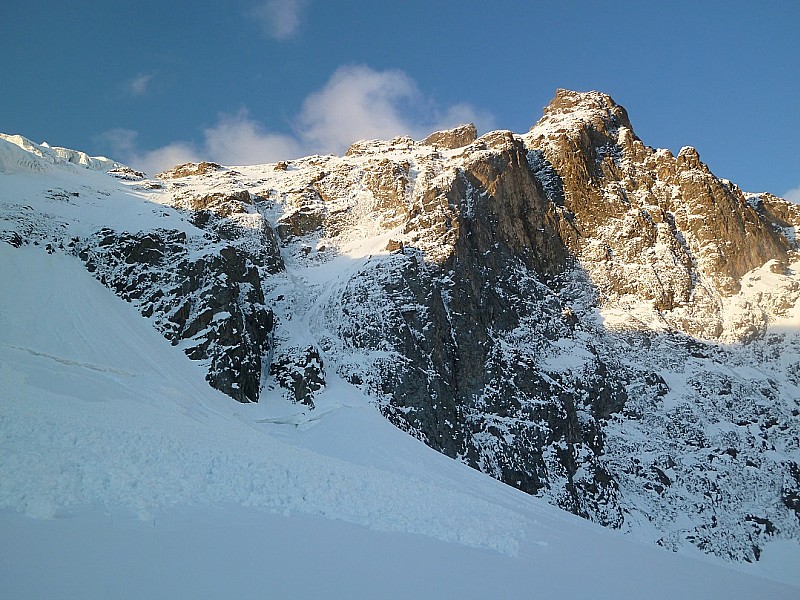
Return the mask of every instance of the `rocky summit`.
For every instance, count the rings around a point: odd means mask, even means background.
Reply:
[[[228,167],[209,162],[181,165],[152,178],[117,163],[11,136],[0,136],[0,171],[14,176],[0,180],[0,239],[13,246],[38,245],[44,251],[74,254],[99,281],[136,307],[169,340],[204,369],[209,384],[241,402],[293,402],[295,426],[314,426],[316,394],[330,384],[359,389],[390,422],[438,451],[575,514],[674,550],[689,546],[735,561],[757,561],[766,541],[782,538],[800,541],[800,257],[797,236],[800,208],[772,195],[747,193],[711,172],[692,147],[678,153],[650,148],[636,136],[625,109],[603,93],[560,90],[527,134],[497,131],[478,136],[473,124],[433,133],[420,142],[407,137],[355,142],[344,156],[314,156],[267,165]]]

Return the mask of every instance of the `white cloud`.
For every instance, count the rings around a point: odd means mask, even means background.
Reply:
[[[136,96],[140,96],[145,94],[154,75],[151,73],[147,74],[141,73],[133,78],[125,82],[124,87],[127,93]]]
[[[269,36],[277,40],[284,40],[294,36],[301,24],[301,17],[308,0],[265,0],[251,10],[251,15],[259,21],[264,32]]]
[[[260,124],[248,118],[248,112],[243,109],[233,115],[222,115],[216,125],[204,131],[206,153],[219,162],[238,165],[266,163],[297,157],[303,153],[298,141],[290,136],[264,131]]]
[[[800,186],[789,190],[782,194],[783,198],[797,204],[800,204]]]
[[[481,132],[494,126],[490,113],[479,111],[464,103],[442,108],[421,92],[416,84],[407,74],[398,70],[376,71],[365,66],[346,66],[337,70],[323,87],[306,98],[294,123],[294,135],[288,135],[268,131],[244,109],[234,114],[221,114],[216,124],[204,130],[202,145],[176,141],[156,150],[144,151],[138,149],[136,131],[117,129],[104,133],[102,138],[113,150],[112,157],[152,175],[182,162],[210,160],[227,165],[238,165],[274,162],[310,154],[329,153],[341,154],[355,141],[362,139],[388,139],[402,134],[421,139],[434,131],[473,121]]]
[[[298,157],[303,153],[299,142],[293,137],[264,131],[258,123],[248,118],[246,110],[242,110],[233,115],[222,115],[214,126],[204,130],[203,143],[200,147],[189,142],[177,141],[149,151],[140,149],[137,142],[138,132],[121,128],[105,131],[99,139],[110,147],[113,158],[151,175],[158,173],[179,164],[209,160],[228,165],[260,164]]]
[[[402,134],[416,135],[417,126],[404,116],[404,108],[419,100],[420,94],[415,83],[402,71],[375,71],[364,66],[347,66],[337,70],[322,89],[311,94],[304,102],[299,120],[301,134],[308,145],[317,147],[321,152],[339,152],[356,139],[386,139]]]
[[[151,175],[158,173],[172,166],[188,162],[197,162],[201,160],[200,154],[191,144],[184,142],[173,142],[165,146],[149,151],[142,151],[138,149],[137,144],[138,133],[129,129],[117,128],[105,132],[99,136],[102,142],[106,143],[111,149],[112,158]]]
[[[487,111],[477,109],[466,103],[459,103],[448,108],[441,114],[433,124],[428,133],[437,130],[451,128],[458,125],[469,123],[475,124],[478,131],[483,132],[489,131],[495,129],[495,120],[493,115]]]
[[[419,90],[417,85],[407,74],[398,70],[376,71],[364,66],[346,66],[338,69],[322,89],[311,94],[305,101],[298,121],[300,134],[306,146],[317,152],[341,153],[354,141],[362,139],[388,139],[400,135],[408,135],[416,139],[425,138],[430,132],[474,121],[480,131],[493,127],[493,118],[487,113],[479,111],[466,104],[458,104],[441,110]]]
[[[103,132],[98,137],[98,141],[109,146],[113,152],[123,154],[128,154],[134,151],[136,144],[137,132],[129,129],[121,128],[117,128]]]
[[[155,174],[165,170],[173,166],[189,162],[199,162],[204,159],[202,157],[191,144],[183,142],[174,142],[165,146],[139,154],[134,155],[129,162],[148,174]]]

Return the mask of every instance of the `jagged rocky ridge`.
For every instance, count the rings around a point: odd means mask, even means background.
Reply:
[[[478,137],[473,125],[435,133],[419,143],[409,138],[358,142],[342,157],[322,156],[234,170],[211,163],[182,165],[149,181],[115,163],[116,175],[139,194],[182,215],[180,228],[157,227],[130,232],[105,226],[72,237],[66,224],[8,206],[4,238],[12,244],[37,243],[77,254],[101,281],[138,307],[167,338],[205,365],[210,383],[238,400],[270,402],[281,394],[309,411],[328,378],[339,377],[367,393],[387,419],[439,451],[579,515],[676,549],[689,542],[704,551],[735,560],[755,560],[771,537],[800,540],[800,320],[797,239],[800,209],[768,194],[745,195],[732,183],[716,178],[689,147],[674,155],[645,146],[635,135],[625,110],[604,94],[560,91],[528,134],[497,131]]]

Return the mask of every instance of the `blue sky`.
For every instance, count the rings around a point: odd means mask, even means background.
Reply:
[[[421,136],[433,129],[473,119],[481,130],[500,128],[524,132],[536,121],[558,87],[605,91],[627,108],[637,134],[648,145],[673,149],[692,144],[717,175],[732,179],[746,189],[800,196],[800,1],[547,1],[367,1],[277,0],[92,2],[10,1],[4,4],[0,21],[0,131],[109,156],[152,171],[175,161],[205,158],[230,164],[269,161],[317,152],[341,152],[353,140],[364,137]]]

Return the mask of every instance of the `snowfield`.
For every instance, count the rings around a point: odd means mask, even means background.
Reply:
[[[641,544],[572,516],[442,456],[394,428],[349,387],[331,385],[320,400],[313,422],[293,406],[241,405],[208,387],[199,368],[161,337],[136,311],[91,277],[77,259],[30,246],[16,249],[5,243],[0,246],[0,474],[0,569],[7,598],[220,598],[409,598],[559,597],[658,598],[797,598],[800,581],[789,585],[773,580],[796,577],[792,544],[768,553],[745,574],[704,556],[688,557]]]

